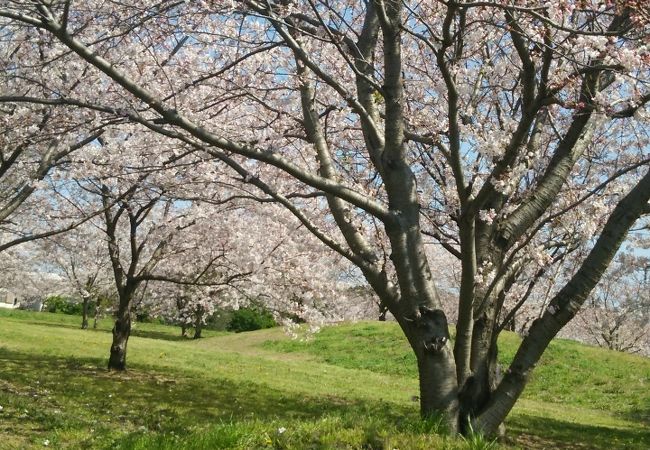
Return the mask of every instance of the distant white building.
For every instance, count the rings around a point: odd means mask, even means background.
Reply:
[[[58,274],[47,272],[23,272],[16,276],[12,279],[4,281],[4,287],[0,287],[0,308],[14,309],[18,308],[38,311],[42,310],[44,300],[51,295],[60,295],[66,292],[65,278]]]
[[[20,300],[17,294],[13,292],[6,289],[0,289],[0,308],[13,309],[17,309],[20,305]]]

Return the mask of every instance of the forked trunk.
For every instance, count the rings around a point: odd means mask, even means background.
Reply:
[[[109,370],[123,371],[126,370],[126,363],[127,345],[131,329],[130,304],[123,306],[121,303],[112,332],[113,338],[108,365]]]
[[[518,350],[504,377],[485,408],[473,421],[476,429],[488,434],[495,434],[498,428],[503,422],[523,391],[532,371],[551,341],[564,326],[575,317],[593,289],[599,281],[624,241],[629,230],[643,213],[647,212],[650,195],[650,170],[639,182],[617,205],[609,217],[596,243],[577,271],[554,297],[541,317],[534,321]]]

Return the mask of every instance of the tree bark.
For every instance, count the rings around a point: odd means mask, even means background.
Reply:
[[[193,339],[200,339],[202,331],[203,321],[205,311],[202,306],[197,306],[195,310],[195,318],[194,327],[195,331],[194,332]]]
[[[202,327],[201,320],[197,320],[195,323],[195,329],[193,337],[193,339],[200,339],[202,336]]]
[[[450,432],[458,431],[458,421],[459,405],[457,396],[458,388],[456,381],[456,369],[451,356],[451,351],[448,347],[438,354],[430,352],[420,352],[417,356],[420,393],[420,413],[423,418],[444,416]]]
[[[95,303],[95,311],[93,321],[93,329],[97,329],[98,322],[101,314],[101,303],[99,299],[97,299]]]
[[[468,412],[475,415],[487,402],[498,383],[498,374],[497,361],[498,349],[493,334],[493,328],[494,322],[488,316],[490,311],[486,311],[483,316],[480,317],[475,321],[472,346],[472,371],[476,390],[473,402]]]
[[[474,422],[474,430],[479,430],[487,434],[495,434],[499,426],[503,422],[523,391],[535,366],[551,341],[559,331],[563,327],[575,316],[604,273],[625,239],[628,231],[642,214],[646,212],[650,195],[650,171],[639,182],[618,204],[610,216],[593,248],[578,270],[569,281],[555,296],[542,316],[535,320],[517,352],[502,381],[487,405]]]
[[[120,299],[120,303],[114,326],[112,332],[113,336],[108,365],[108,370],[122,371],[126,371],[126,363],[127,345],[131,329],[131,303],[130,298],[126,299]]]
[[[408,339],[417,359],[420,387],[420,410],[422,418],[439,417],[444,419],[450,432],[458,431],[458,386],[456,378],[456,369],[448,331],[447,321],[443,311],[439,309],[431,309],[423,306],[415,318],[398,318],[399,323]]]
[[[88,320],[89,298],[85,296],[84,296],[83,300],[82,311],[82,323],[81,328],[85,330],[86,329],[88,329],[88,324],[89,326]]]
[[[457,369],[457,378],[459,385],[463,385],[471,373],[472,340],[473,332],[473,305],[475,296],[476,252],[474,220],[472,216],[468,219],[463,217],[459,223],[461,242],[461,261],[462,271],[460,291],[459,295],[458,318],[456,328],[456,336],[454,348],[454,353]]]

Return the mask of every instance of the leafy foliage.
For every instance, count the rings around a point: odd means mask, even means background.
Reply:
[[[49,296],[44,303],[44,310],[51,313],[61,313],[71,315],[82,315],[83,311],[83,304],[68,297],[62,296]],[[89,305],[89,314],[93,314],[94,309],[94,305]]]
[[[270,312],[264,310],[258,307],[248,307],[246,308],[241,308],[233,312],[229,323],[226,328],[228,331],[239,332],[251,331],[270,328],[278,326]]]

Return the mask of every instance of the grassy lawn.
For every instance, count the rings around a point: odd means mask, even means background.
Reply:
[[[127,373],[109,373],[105,369],[111,338],[109,319],[101,323],[98,330],[79,330],[79,317],[55,314],[0,310],[0,448],[154,448],[383,449],[482,448],[469,442],[445,436],[437,422],[423,423],[417,416],[415,363],[404,339],[394,323],[364,323],[326,328],[309,342],[290,341],[279,328],[235,335],[205,331],[206,338],[196,341],[180,338],[178,328],[138,323],[129,344]],[[508,420],[509,437],[502,447],[587,449],[650,448],[650,360],[583,346],[567,341],[556,341],[536,371],[531,385]],[[510,334],[500,343],[504,360],[512,357],[518,338]]]

